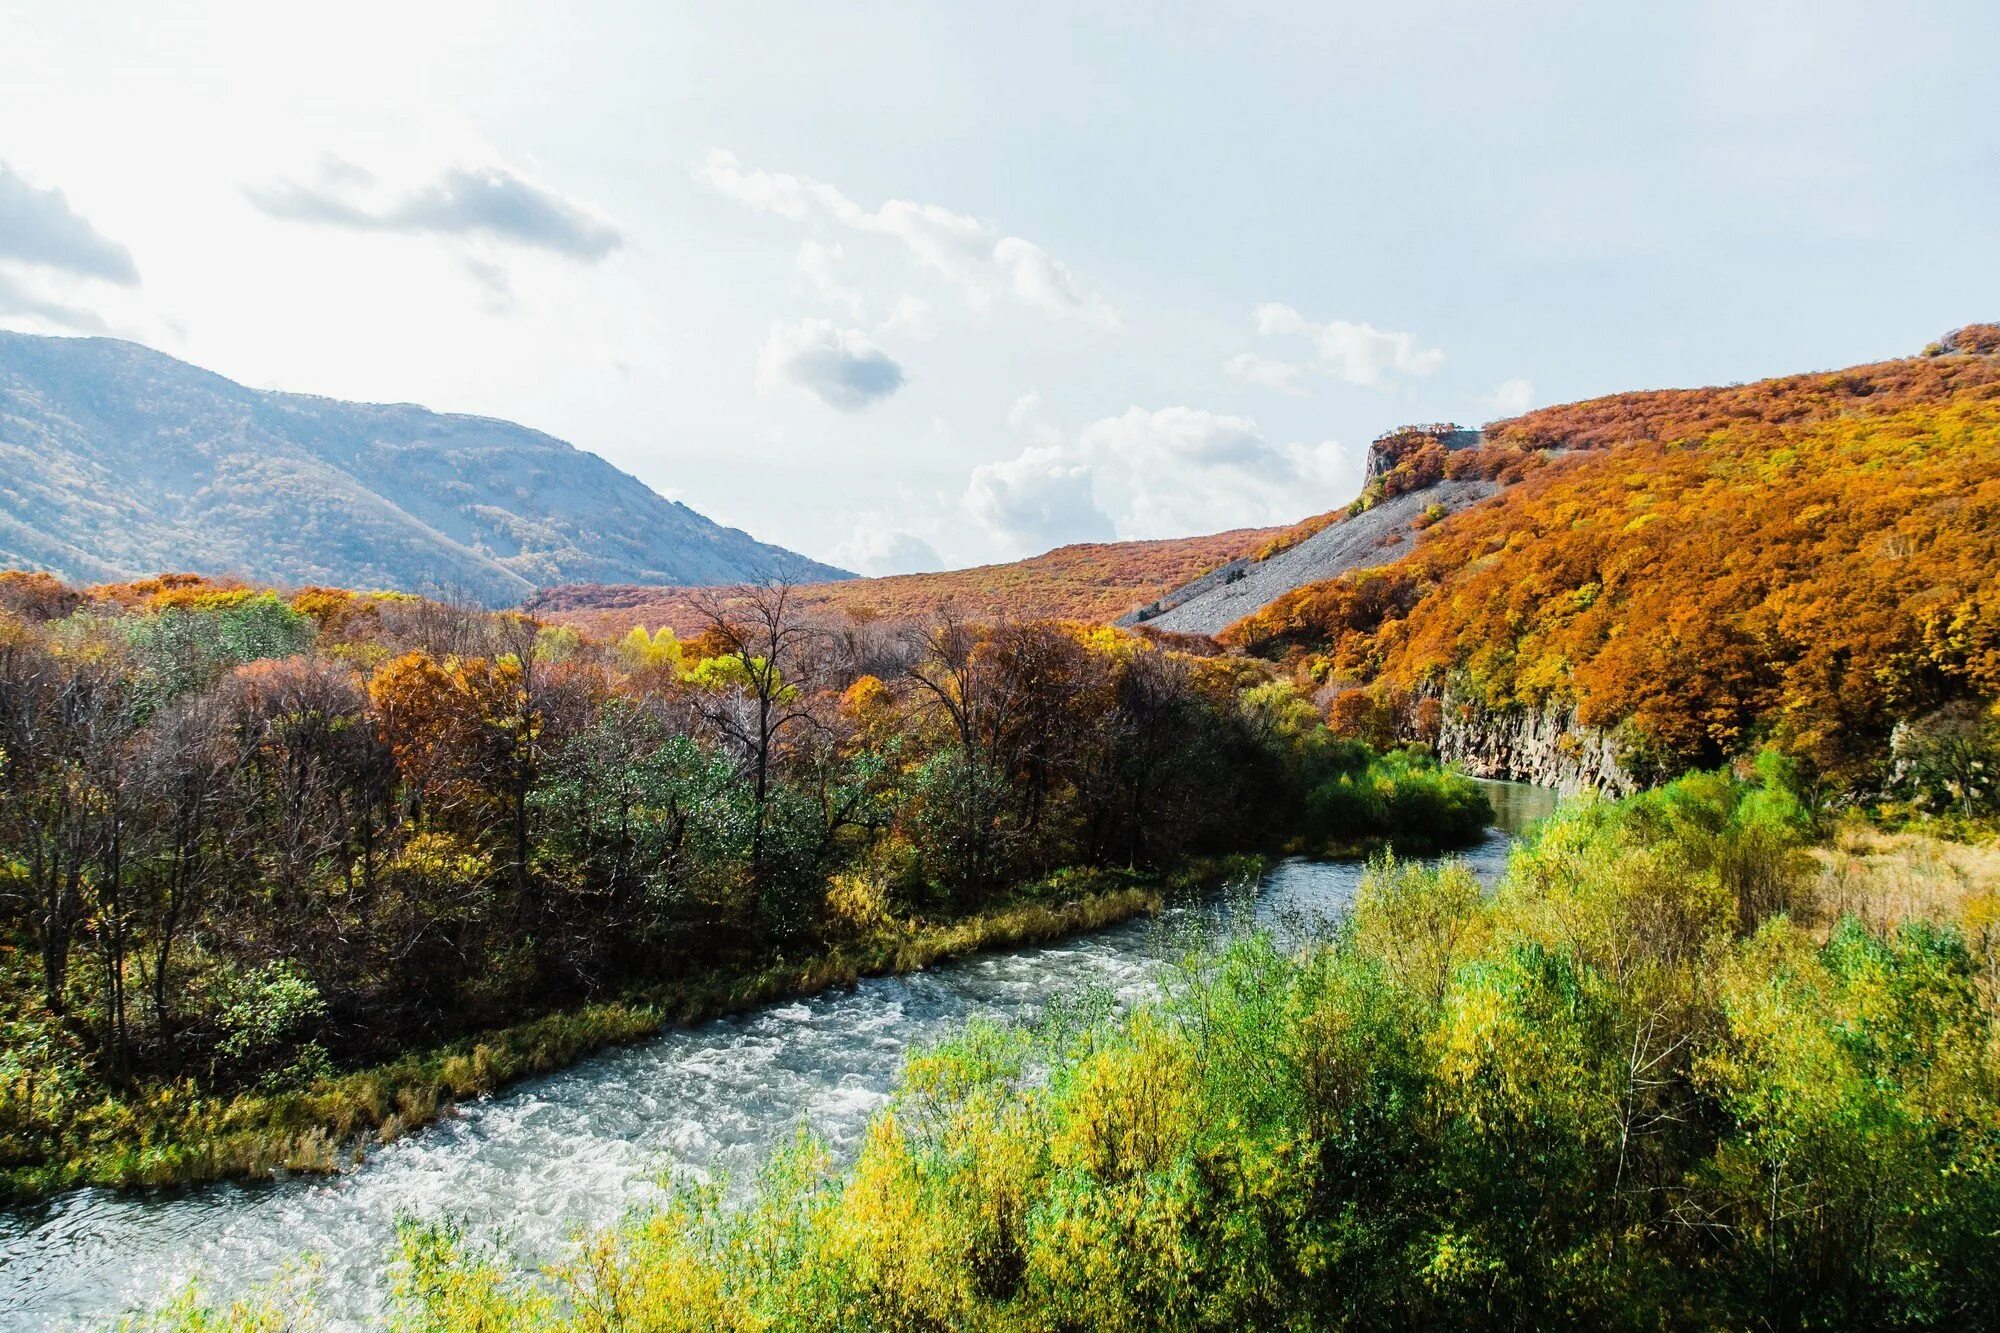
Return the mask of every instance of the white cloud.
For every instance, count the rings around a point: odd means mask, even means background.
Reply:
[[[1075,447],[1105,478],[1104,490],[1113,498],[1121,537],[1164,537],[1303,516],[1292,511],[1302,504],[1289,461],[1263,437],[1253,419],[1180,406],[1149,410],[1134,406],[1122,415],[1093,422],[1078,433]]]
[[[1008,417],[1010,427],[1030,440],[1011,461],[980,466],[974,471],[963,502],[971,517],[1024,553],[1071,541],[1104,539],[1107,531],[1126,540],[1161,537],[1288,522],[1332,507],[1352,491],[1359,478],[1359,462],[1336,442],[1274,446],[1251,419],[1180,405],[1151,410],[1136,406],[1067,434],[1041,418],[1039,398],[1030,393],[1016,402]]]
[[[969,304],[979,309],[1004,293],[1029,306],[1114,329],[1120,316],[1106,301],[1082,288],[1068,268],[1032,242],[1005,234],[981,219],[936,205],[892,198],[870,211],[832,185],[801,176],[746,168],[732,153],[716,149],[695,172],[696,179],[716,193],[758,211],[775,214],[796,222],[818,221],[897,241],[919,265],[959,287]]]
[[[1151,411],[1135,406],[1121,416],[1102,419],[1084,428],[1078,437],[1079,447],[1087,458],[1116,460],[1132,470],[1163,471],[1190,466],[1267,469],[1274,455],[1251,418],[1223,415],[1179,405]]]
[[[111,332],[110,327],[96,312],[44,293],[35,285],[0,268],[0,316],[19,316],[74,332],[100,334]]]
[[[1320,322],[1307,319],[1295,309],[1282,303],[1264,303],[1255,308],[1254,317],[1259,334],[1266,337],[1291,337],[1303,339],[1311,350],[1311,364],[1317,371],[1348,383],[1369,387],[1385,387],[1392,377],[1424,377],[1442,368],[1445,356],[1441,349],[1423,347],[1412,333],[1379,330],[1369,324],[1338,320]]]
[[[111,328],[97,312],[77,302],[77,292],[96,282],[131,288],[139,285],[139,272],[127,248],[107,237],[72,207],[62,189],[37,186],[0,160],[0,316],[21,317],[70,332],[105,333]]]
[[[897,332],[907,338],[922,341],[933,337],[935,333],[931,304],[918,297],[906,293],[899,297],[880,326],[881,332]]]
[[[579,262],[594,263],[607,257],[624,243],[620,229],[587,206],[502,166],[450,167],[404,193],[384,194],[369,171],[331,156],[322,160],[315,182],[280,181],[268,186],[246,187],[245,194],[257,208],[273,218],[367,231],[485,238],[552,253]]]
[[[1068,267],[1037,246],[1017,237],[1004,237],[993,247],[993,262],[1010,274],[1013,293],[1023,302],[1060,314],[1078,314],[1106,328],[1116,329],[1123,323],[1118,313],[1099,298],[1082,290]]]
[[[490,313],[499,314],[512,313],[517,307],[511,278],[503,267],[477,255],[468,254],[461,257],[461,266],[479,284],[486,294],[486,308]]]
[[[992,533],[1031,551],[1071,542],[1111,540],[1117,535],[1113,523],[1097,504],[1092,469],[1055,446],[1030,446],[1013,459],[981,465],[972,472],[964,500],[968,513]]]
[[[1493,393],[1482,401],[1494,411],[1496,420],[1521,415],[1532,406],[1534,399],[1534,388],[1532,382],[1525,378],[1516,377],[1508,379],[1498,386]]]
[[[1308,368],[1299,364],[1271,359],[1249,352],[1243,352],[1231,357],[1223,366],[1225,373],[1240,381],[1258,385],[1296,396],[1305,396],[1308,392],[1303,382]]]
[[[933,571],[943,567],[944,562],[930,542],[911,530],[874,521],[858,523],[849,538],[834,548],[832,558],[836,564],[870,576]]]
[[[829,320],[809,318],[792,325],[775,324],[759,356],[758,383],[760,390],[768,393],[786,381],[806,390],[826,404],[844,411],[859,411],[897,391],[905,381],[901,366],[877,347],[859,330],[839,328]]]
[[[1365,466],[1366,448],[1355,448],[1334,439],[1311,442],[1291,442],[1279,449],[1285,468],[1284,499],[1269,510],[1276,522],[1289,522],[1316,513],[1324,513],[1352,498],[1358,490]]]
[[[744,169],[734,154],[717,149],[695,173],[698,180],[716,192],[759,211],[771,212],[801,222],[821,209],[833,212],[855,207],[831,187],[789,174]]]
[[[843,310],[851,319],[866,319],[866,305],[860,292],[846,282],[842,274],[845,256],[842,246],[807,238],[801,245],[796,257],[796,265],[822,299]]]

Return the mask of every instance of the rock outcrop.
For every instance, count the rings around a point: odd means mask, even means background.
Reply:
[[[1444,700],[1437,748],[1440,759],[1456,764],[1471,776],[1526,781],[1567,791],[1597,790],[1618,796],[1637,791],[1639,784],[1622,763],[1618,746],[1610,732],[1577,725],[1573,709],[1551,706],[1535,709],[1492,710],[1449,694]]]
[[[1474,475],[1447,477],[1447,458],[1452,454],[1480,448],[1482,432],[1440,424],[1406,427],[1379,437],[1368,450],[1362,494],[1344,511],[1320,516],[1318,530],[1264,559],[1245,557],[1230,561],[1121,618],[1117,623],[1179,634],[1212,636],[1296,589],[1350,572],[1386,565],[1409,553],[1423,527],[1498,492],[1502,484]]]
[[[1370,486],[1387,479],[1400,467],[1431,445],[1441,454],[1479,448],[1485,439],[1480,430],[1463,428],[1451,423],[1438,423],[1430,425],[1408,426],[1384,434],[1372,442],[1366,456],[1363,485],[1365,493]],[[1427,479],[1418,484],[1429,484]]]
[[[1352,571],[1386,565],[1412,550],[1421,525],[1497,493],[1499,483],[1479,479],[1448,480],[1381,501],[1365,511],[1345,516],[1299,543],[1264,560],[1238,559],[1178,588],[1117,622],[1184,634],[1213,635],[1295,589]]]

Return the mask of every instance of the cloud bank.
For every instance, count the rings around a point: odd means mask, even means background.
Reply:
[[[1307,372],[1306,367],[1265,357],[1249,352],[1243,352],[1232,357],[1224,363],[1224,371],[1232,378],[1295,396],[1306,396],[1309,392],[1304,383]]]
[[[1296,395],[1305,395],[1307,375],[1317,374],[1362,387],[1387,388],[1395,379],[1425,377],[1436,373],[1444,365],[1444,351],[1422,345],[1413,333],[1380,330],[1371,325],[1344,320],[1312,321],[1287,304],[1271,302],[1256,306],[1253,316],[1258,333],[1265,338],[1289,338],[1304,342],[1305,361],[1276,360],[1251,352],[1240,353],[1224,363],[1224,371],[1233,378]]]
[[[1093,470],[1058,446],[1030,446],[1013,459],[981,465],[973,470],[963,502],[973,518],[994,534],[1029,550],[1041,550],[1068,542],[1113,540],[1117,534],[1112,521],[1096,503]]]
[[[833,563],[871,576],[934,571],[944,567],[944,562],[930,542],[907,528],[865,522],[857,525],[851,537],[832,550]]]
[[[1518,377],[1509,379],[1500,384],[1484,402],[1494,411],[1496,420],[1521,415],[1532,406],[1534,399],[1534,387],[1530,380]]]
[[[75,332],[102,333],[111,331],[103,317],[76,301],[75,292],[95,282],[130,288],[138,286],[141,278],[129,250],[106,236],[72,206],[61,189],[36,185],[4,161],[0,161],[0,316],[24,317]]]
[[[1014,458],[975,468],[961,502],[967,514],[994,536],[1023,554],[1074,541],[1153,538],[1288,522],[1331,507],[1342,487],[1356,480],[1356,462],[1335,442],[1277,445],[1266,439],[1253,419],[1180,405],[1154,409],[1135,406],[1067,433],[1041,419],[1039,401],[1031,395],[1017,403],[1008,423],[1031,440]]]
[[[5,163],[0,161],[0,258],[127,286],[138,285],[139,273],[127,248],[108,239],[72,208],[61,189],[36,187]]]

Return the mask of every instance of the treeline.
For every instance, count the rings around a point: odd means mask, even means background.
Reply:
[[[79,1123],[105,1121],[99,1102],[145,1103],[149,1087],[218,1093],[306,1088],[334,1071],[647,983],[749,971],[905,920],[947,920],[1010,901],[1029,880],[1061,888],[1067,868],[1172,869],[1198,856],[1304,840],[1318,846],[1406,832],[1413,845],[1476,838],[1487,813],[1475,790],[1424,761],[1336,742],[1309,703],[1255,664],[1188,658],[1113,632],[1048,622],[975,625],[944,615],[916,624],[833,627],[798,616],[789,588],[764,589],[719,604],[698,638],[641,630],[604,644],[532,620],[413,597],[311,588],[290,597],[183,576],[76,592],[42,576],[0,575],[0,961],[0,1172],[56,1180]]]
[[[846,1170],[809,1142],[772,1165],[745,1206],[693,1186],[535,1276],[439,1223],[407,1227],[397,1273],[400,1326],[418,1328],[832,1329],[1991,1328],[2000,1298],[2000,902],[1990,881],[1913,901],[1909,863],[1872,899],[1848,882],[1835,917],[1791,768],[1772,760],[1761,785],[1703,774],[1623,803],[1570,806],[1521,851],[1491,896],[1461,867],[1378,863],[1335,936],[1295,952],[1261,937],[1191,959],[1159,1000],[1121,1018],[1061,1007],[1034,1030],[979,1025],[909,1064],[898,1095]]]

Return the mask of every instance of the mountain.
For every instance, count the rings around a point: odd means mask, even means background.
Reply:
[[[54,338],[0,332],[0,567],[42,568],[76,581],[109,581],[169,570],[238,575],[258,581],[459,591],[492,605],[519,603],[543,587],[579,581],[717,585],[771,577],[830,580],[850,575],[715,523],[583,450],[536,430],[494,419],[251,389],[128,341]]]
[[[948,603],[964,615],[1109,621],[1133,607],[1207,571],[1241,558],[1274,540],[1284,529],[1243,529],[1190,538],[1069,545],[1025,560],[950,571],[833,582],[798,588],[798,604],[805,609],[839,611],[859,619],[921,617]],[[601,633],[621,633],[637,623],[695,633],[705,623],[692,601],[693,589],[581,585],[553,589],[535,598],[530,607],[537,615]]]
[[[1378,483],[1330,533],[1394,501],[1427,506],[1448,487],[1478,480],[1494,487],[1490,498],[1436,518],[1388,559],[1295,587],[1220,632],[1224,643],[1289,663],[1299,676],[1321,682],[1335,725],[1358,732],[1423,737],[1475,771],[1619,788],[1775,745],[1812,773],[1861,784],[1881,779],[1899,737],[1927,733],[2000,698],[2000,328],[1977,324],[1949,335],[1917,357],[1725,387],[1618,394],[1491,424],[1470,450],[1413,437],[1388,451]]]

